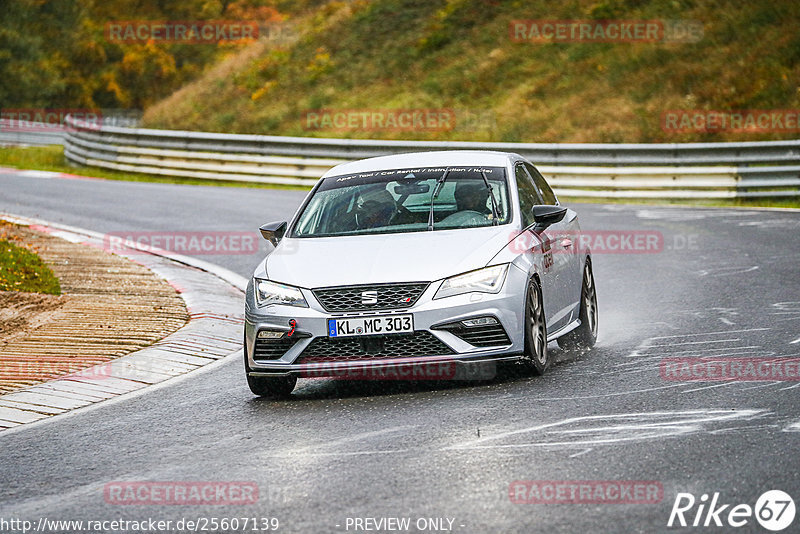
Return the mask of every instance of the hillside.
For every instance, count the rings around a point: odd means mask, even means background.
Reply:
[[[223,40],[196,44],[187,44],[168,39],[147,39],[119,40],[109,29],[110,25],[119,25],[125,21],[144,24],[168,21],[190,22],[222,20],[256,21],[261,25],[277,24],[320,3],[320,0],[140,0],[133,2],[126,0],[1,0],[0,5],[0,108],[13,110],[18,108],[58,110],[69,109],[102,109],[105,113],[120,110],[138,110],[166,96],[203,73],[206,67],[246,46],[237,41]]]
[[[639,0],[567,1],[556,6],[543,0],[511,1],[465,0],[357,0],[333,1],[293,18],[299,37],[293,44],[280,46],[267,42],[257,43],[210,69],[201,77],[145,111],[145,122],[149,127],[302,136],[474,140],[518,142],[652,142],[779,139],[800,137],[797,131],[678,132],[661,128],[664,110],[800,109],[800,3],[789,0],[762,2],[680,0],[670,1]],[[703,33],[699,42],[512,42],[508,23],[517,20],[607,19],[700,21]],[[453,129],[428,131],[414,130],[307,128],[308,110],[453,109],[460,121]]]

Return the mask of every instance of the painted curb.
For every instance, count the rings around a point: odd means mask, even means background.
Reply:
[[[10,431],[37,422],[52,420],[53,416],[65,414],[134,393],[142,393],[155,385],[169,382],[190,372],[242,354],[241,340],[243,324],[242,299],[247,280],[228,270],[200,260],[160,250],[145,249],[126,241],[129,251],[116,254],[144,266],[176,288],[186,304],[190,317],[187,324],[154,344],[111,361],[88,368],[78,373],[48,381],[0,396],[0,432],[4,435]],[[32,228],[75,243],[103,249],[103,234],[41,220],[0,213],[0,219]]]

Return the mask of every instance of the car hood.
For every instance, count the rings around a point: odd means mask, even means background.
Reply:
[[[319,238],[285,238],[265,260],[266,274],[271,280],[306,288],[396,282],[433,281],[485,266],[508,242],[512,235],[511,225],[493,227],[408,233]]]

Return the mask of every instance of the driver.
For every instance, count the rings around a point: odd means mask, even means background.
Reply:
[[[484,215],[490,215],[491,211],[488,207],[487,203],[489,199],[489,191],[483,183],[469,182],[458,182],[454,194],[455,199],[458,211],[474,211]]]
[[[356,213],[356,220],[359,228],[363,229],[368,228],[376,228],[387,226],[397,212],[397,204],[392,195],[385,189],[378,189],[361,194],[361,203]]]

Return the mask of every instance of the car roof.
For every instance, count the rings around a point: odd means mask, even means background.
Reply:
[[[520,159],[520,156],[511,153],[487,151],[450,150],[452,151],[436,151],[407,153],[375,157],[341,164],[334,167],[325,173],[322,178],[362,172],[370,172],[378,170],[386,170],[412,168],[450,166],[469,166],[502,167],[507,166],[510,160]]]

